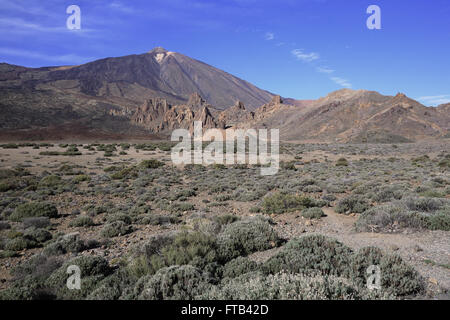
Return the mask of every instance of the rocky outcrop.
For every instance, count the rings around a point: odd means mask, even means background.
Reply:
[[[223,128],[224,124],[220,121],[216,121],[210,110],[211,107],[205,101],[197,92],[190,96],[189,102],[185,105],[178,105],[172,106],[164,99],[157,98],[149,100],[137,109],[135,113],[131,118],[132,123],[145,127],[148,130],[154,133],[169,133],[169,131],[179,128],[183,128],[192,130],[194,125],[194,121],[201,121],[203,128],[207,129],[212,128]]]

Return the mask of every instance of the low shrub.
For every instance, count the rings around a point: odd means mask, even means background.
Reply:
[[[223,277],[226,278],[235,278],[244,274],[251,272],[256,271],[258,267],[257,263],[251,260],[246,257],[238,257],[226,263],[223,268]]]
[[[45,202],[32,202],[26,203],[18,206],[15,210],[8,218],[12,221],[21,221],[25,218],[34,217],[39,217],[58,218],[59,216],[57,208],[52,204]]]
[[[317,207],[311,207],[313,208],[309,208],[302,211],[301,214],[304,218],[311,219],[319,219],[325,215],[322,209]]]
[[[110,238],[114,237],[121,236],[131,233],[133,230],[132,226],[126,224],[125,222],[121,221],[117,221],[106,224],[101,231],[101,236],[102,236],[106,238]]]
[[[403,262],[399,256],[390,254],[384,255],[380,249],[375,247],[364,247],[354,254],[351,260],[350,271],[350,276],[355,283],[362,287],[366,285],[367,277],[367,268],[372,265],[380,266],[381,284],[381,289],[393,295],[398,296],[414,295],[423,292],[424,288],[424,282],[421,276],[410,266]]]
[[[267,220],[260,218],[254,218],[237,221],[224,227],[224,229],[218,236],[217,241],[219,254],[222,262],[229,261],[239,256],[244,256],[257,251],[261,251],[273,248],[277,246],[282,242],[275,231]]]
[[[163,162],[153,159],[149,160],[143,160],[138,166],[139,168],[144,169],[155,169],[161,167],[165,165]]]
[[[267,214],[281,214],[287,212],[298,210],[315,206],[315,201],[309,197],[296,195],[286,194],[278,192],[271,195],[265,197],[262,202],[263,212]]]
[[[95,225],[91,217],[87,216],[79,216],[77,217],[69,223],[69,226],[74,227],[87,227]]]
[[[45,284],[53,293],[58,299],[65,300],[74,300],[85,299],[98,285],[104,278],[112,273],[112,270],[107,261],[107,260],[102,257],[96,256],[80,256],[66,262],[58,269],[50,275],[50,277],[46,280]],[[79,267],[82,275],[81,290],[70,290],[67,286],[67,279],[71,276],[67,273],[68,267],[73,265]]]
[[[283,271],[293,273],[315,274],[318,273],[324,275],[344,276],[347,271],[352,253],[351,249],[334,239],[319,235],[308,235],[288,242],[279,253],[272,257],[263,264],[263,270],[267,273],[274,274]]]
[[[136,285],[135,289],[138,294],[138,299],[145,300],[191,300],[193,299],[202,293],[209,287],[208,278],[200,269],[190,265],[182,265],[180,266],[173,266],[162,268],[155,274],[150,276],[146,276],[140,279]]]
[[[365,211],[370,208],[369,204],[365,199],[360,196],[356,195],[351,195],[338,201],[335,211],[338,213],[343,214],[357,213],[361,213]]]
[[[379,231],[377,232],[389,231],[393,228],[415,228],[415,229],[424,227],[424,217],[408,209],[407,207],[400,203],[396,202],[396,203],[387,204],[374,207],[366,211],[360,216],[355,224],[356,230],[360,232]]]
[[[389,299],[392,296],[378,294],[358,287],[351,283],[348,279],[331,276],[327,277],[315,276],[306,276],[298,274],[278,273],[274,275],[266,275],[256,272],[251,272],[225,282],[218,286],[214,286],[200,296],[199,299],[216,300],[301,300],[355,300],[381,298]]]

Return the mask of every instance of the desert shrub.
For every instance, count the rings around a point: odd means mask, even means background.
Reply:
[[[105,225],[101,231],[101,235],[106,238],[110,238],[120,236],[122,236],[132,232],[133,230],[132,226],[126,224],[125,222],[121,221],[115,221]]]
[[[218,224],[222,226],[230,224],[239,220],[239,217],[235,215],[227,214],[223,214],[225,215],[219,215],[214,217],[214,219]]]
[[[200,269],[190,265],[183,265],[181,266],[173,266],[162,268],[154,275],[141,278],[136,285],[136,289],[140,292],[137,299],[146,300],[190,300],[201,294],[203,292],[209,287],[208,280],[208,276],[203,273]]]
[[[387,295],[378,295],[367,290],[359,288],[346,279],[332,276],[325,277],[317,276],[307,276],[296,274],[278,273],[274,275],[266,275],[256,272],[252,272],[230,280],[225,282],[218,286],[213,286],[199,297],[201,299],[216,300],[274,300],[278,299],[283,300],[352,300],[380,298],[392,298]]]
[[[23,224],[25,228],[33,227],[38,228],[45,228],[49,226],[50,226],[50,219],[47,217],[29,217],[31,218],[26,218],[22,219]]]
[[[27,229],[24,235],[24,237],[31,239],[32,239],[38,243],[43,243],[51,239],[52,239],[52,234],[48,231],[44,229],[40,228],[31,228]]]
[[[226,278],[234,278],[247,273],[254,271],[256,271],[258,267],[257,263],[251,260],[250,260],[246,257],[238,257],[226,263],[223,268],[223,277]]]
[[[112,270],[108,264],[107,260],[98,256],[80,256],[82,257],[77,257],[64,263],[61,267],[51,274],[45,283],[47,287],[51,289],[54,294],[58,299],[67,300],[75,300],[84,299],[98,286],[99,282],[107,276],[112,273]],[[67,272],[68,267],[72,265],[79,266],[82,275],[81,282],[81,290],[71,290],[67,288],[67,280],[70,276]]]
[[[411,197],[404,199],[404,201],[403,201],[408,208],[409,209],[415,211],[430,212],[435,211],[442,208],[444,204],[443,200],[439,199],[431,198],[420,198]]]
[[[121,221],[128,225],[132,223],[132,221],[131,217],[127,214],[119,212],[112,214],[107,216],[106,220],[110,223],[118,221]]]
[[[353,255],[350,267],[350,276],[358,285],[362,286],[366,285],[367,273],[367,268],[371,265],[376,265],[380,267],[381,277],[381,289],[395,296],[401,296],[417,294],[422,292],[424,288],[424,282],[420,275],[410,266],[403,262],[399,256],[387,254],[385,256],[380,249],[373,247],[367,247],[361,249]]]
[[[51,299],[55,298],[45,284],[45,279],[53,272],[61,266],[61,262],[57,259],[52,258],[48,258],[42,255],[35,255],[19,265],[13,268],[11,273],[14,277],[14,281],[12,283],[6,290],[0,291],[0,300],[30,300]]]
[[[381,188],[375,194],[372,198],[374,201],[381,202],[387,202],[392,200],[397,199],[397,200],[402,199],[403,195],[404,195],[403,186],[395,185],[393,186],[385,186]]]
[[[439,230],[450,231],[450,211],[448,210],[444,210],[428,215],[425,221],[426,228],[430,229],[431,230]]]
[[[294,273],[299,273],[312,274],[319,273],[323,275],[330,275],[341,276],[345,275],[349,264],[352,250],[336,240],[320,235],[310,235],[289,241],[278,254],[272,257],[263,264],[263,270],[267,273],[274,274],[283,271]]]
[[[420,196],[426,197],[437,198],[444,198],[445,196],[446,195],[442,192],[435,190],[425,190],[421,192],[420,191]]]
[[[144,245],[143,252],[137,255],[137,257],[130,263],[129,267],[132,273],[141,276],[144,274],[153,274],[160,269],[166,267],[174,265],[184,265],[189,264],[203,269],[209,264],[213,263],[218,259],[216,242],[214,237],[198,232],[188,232],[184,231],[174,235],[165,235],[153,237],[153,239]]]
[[[280,165],[281,169],[287,170],[291,170],[295,171],[297,170],[295,166],[295,162],[286,162],[282,161],[281,163],[280,161]]]
[[[169,209],[172,212],[178,212],[191,211],[195,209],[195,207],[193,204],[185,202],[178,202],[172,204]]]
[[[348,162],[347,159],[343,158],[339,158],[336,163],[335,165],[338,166],[348,166]]]
[[[7,241],[5,245],[5,250],[10,251],[21,251],[26,249],[30,249],[36,247],[38,244],[35,240],[29,237],[25,237],[19,236],[21,237],[16,237]]]
[[[138,278],[129,273],[127,269],[123,268],[117,270],[112,274],[101,280],[95,290],[94,290],[87,296],[87,300],[115,300],[119,299],[126,298],[127,291],[132,291],[138,279]]]
[[[313,193],[322,192],[322,188],[320,186],[316,185],[310,185],[308,186],[304,186],[302,189],[303,192]]]
[[[43,253],[48,256],[53,256],[60,255],[68,253],[77,253],[98,246],[98,244],[92,242],[88,243],[80,239],[78,233],[71,233],[73,234],[68,234],[61,236],[54,241],[49,244],[44,248]]]
[[[139,168],[144,169],[155,169],[161,167],[165,165],[163,162],[153,159],[149,160],[143,160],[138,166]]]
[[[146,225],[157,225],[174,224],[179,222],[178,218],[174,216],[161,215],[157,214],[151,214],[147,215],[141,215],[137,217],[136,216],[135,223]]]
[[[136,168],[133,165],[132,167],[124,168],[119,171],[114,172],[111,176],[111,179],[116,180],[123,180],[136,178],[138,175]]]
[[[91,217],[87,216],[79,216],[70,222],[69,226],[74,227],[84,227],[93,226],[94,224],[94,223]]]
[[[422,228],[424,225],[424,218],[417,213],[410,210],[404,205],[397,202],[374,207],[366,211],[360,216],[355,224],[356,230],[360,232],[377,231],[386,231],[394,227],[399,228]]]
[[[60,176],[52,175],[48,175],[40,180],[39,184],[39,188],[48,188],[53,189],[58,187],[63,184],[63,181]]]
[[[78,175],[73,178],[73,182],[78,184],[79,183],[87,181],[90,181],[91,179],[91,177],[87,175],[83,174],[79,175]]]
[[[59,217],[57,208],[52,204],[45,202],[32,202],[26,203],[18,206],[15,210],[8,218],[12,221],[21,221],[25,218],[34,217],[42,217],[55,218]]]
[[[276,247],[282,242],[275,231],[267,220],[260,218],[241,220],[228,225],[224,229],[218,236],[217,242],[218,244],[218,250],[222,261],[228,261],[239,256],[244,256],[257,251],[261,251]]]
[[[287,212],[293,211],[315,206],[314,200],[308,197],[304,196],[285,194],[277,192],[271,195],[267,196],[263,199],[262,205],[264,213],[271,214],[271,213],[280,214]]]
[[[328,202],[331,202],[336,200],[337,199],[335,195],[331,194],[326,194],[322,196],[322,199]]]
[[[356,195],[351,195],[338,201],[335,211],[338,213],[344,214],[355,213],[361,213],[368,209],[369,209],[370,206],[366,200],[360,196]]]
[[[319,219],[325,215],[322,209],[317,207],[311,207],[313,208],[308,208],[302,211],[301,214],[304,217],[310,219]]]

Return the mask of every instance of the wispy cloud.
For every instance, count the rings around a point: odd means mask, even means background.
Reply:
[[[347,88],[351,88],[352,86],[352,85],[348,80],[338,77],[332,77],[329,79],[340,85],[343,87]]]
[[[2,47],[0,47],[0,54],[5,55],[16,57],[21,57],[35,59],[39,59],[49,61],[56,63],[60,63],[77,64],[83,63],[94,60],[96,58],[90,57],[84,57],[74,54],[56,55],[58,56],[52,55],[48,55],[37,52],[18,49]]]
[[[114,1],[108,6],[111,8],[120,11],[120,12],[128,14],[135,13],[136,11],[135,9],[129,6],[127,6],[122,3],[118,1]]]
[[[450,94],[446,95],[442,95],[430,96],[426,96],[420,97],[416,99],[425,105],[438,105],[448,103],[450,103]]]
[[[5,30],[9,30],[7,34],[16,34],[53,33],[68,33],[80,35],[85,36],[92,35],[93,29],[83,28],[79,30],[68,30],[65,25],[57,26],[47,26],[36,23],[30,22],[20,18],[8,18],[0,17],[0,28]]]
[[[319,54],[314,52],[308,53],[303,52],[303,49],[295,49],[290,52],[299,60],[301,60],[307,62],[311,62],[320,58]]]
[[[269,40],[268,41],[275,39],[275,34],[272,32],[267,32],[265,35],[265,40]]]
[[[317,72],[322,73],[330,74],[335,72],[336,71],[332,69],[327,67],[317,67],[316,70]]]

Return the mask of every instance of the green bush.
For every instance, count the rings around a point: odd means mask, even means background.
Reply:
[[[218,236],[217,240],[219,253],[222,261],[226,262],[240,256],[244,256],[257,251],[261,251],[273,248],[279,245],[281,241],[277,234],[268,221],[261,218],[254,218],[252,219],[241,220],[228,225],[224,229]]]
[[[121,236],[131,233],[133,230],[132,226],[128,225],[122,221],[115,221],[105,225],[101,231],[101,235],[106,238],[110,238],[114,237]]]
[[[338,201],[338,203],[335,210],[336,212],[342,214],[357,213],[361,213],[365,211],[370,208],[370,206],[368,202],[363,198],[357,195],[351,195]]]
[[[5,250],[17,252],[17,251],[21,251],[26,249],[30,249],[35,247],[39,244],[31,238],[27,237],[15,237],[17,238],[10,239],[6,242],[5,246]]]
[[[143,160],[138,166],[139,168],[144,169],[155,169],[161,167],[165,165],[163,162],[153,159],[149,160]]]
[[[46,246],[43,251],[44,254],[48,256],[55,256],[64,254],[69,253],[76,253],[81,252],[89,248],[89,247],[84,241],[80,239],[78,233],[74,233],[72,234],[67,234],[60,237]]]
[[[93,219],[88,216],[80,216],[78,217],[77,217],[73,220],[70,222],[69,226],[74,227],[86,227],[93,226],[94,224]]]
[[[74,300],[85,299],[99,284],[105,277],[112,273],[112,271],[106,259],[98,256],[81,256],[68,261],[61,267],[51,274],[49,278],[46,280],[45,284],[53,293],[58,299],[67,300]],[[67,280],[70,276],[67,272],[68,267],[72,265],[79,266],[81,273],[81,290],[70,290],[67,286]]]
[[[426,227],[431,230],[439,230],[450,231],[450,210],[442,210],[427,216],[426,222]]]
[[[266,275],[256,272],[252,272],[230,280],[225,282],[218,286],[214,286],[200,296],[199,299],[218,300],[307,300],[353,300],[383,298],[387,299],[392,297],[385,294],[380,294],[359,288],[346,279],[332,276],[325,277],[315,276],[310,277],[298,274],[294,274],[278,273],[274,275]]]
[[[399,256],[395,255],[384,255],[380,249],[375,247],[367,247],[361,249],[353,255],[350,269],[351,277],[358,285],[362,286],[366,285],[367,273],[367,268],[371,265],[377,265],[380,267],[381,277],[381,289],[393,295],[398,296],[415,295],[423,292],[424,288],[424,282],[421,276],[410,266],[403,262]]]
[[[153,274],[160,269],[166,267],[174,265],[184,265],[189,264],[203,269],[209,264],[216,262],[218,258],[216,241],[214,237],[198,232],[188,232],[184,231],[174,235],[164,235],[153,237],[152,240],[144,245],[143,252],[138,254],[128,266],[132,273],[141,276],[147,274]]]
[[[402,228],[412,228],[416,229],[424,227],[426,219],[424,216],[410,210],[402,204],[397,202],[398,203],[391,203],[374,207],[366,211],[360,216],[355,224],[356,231],[363,232],[375,231],[379,232],[388,231],[391,227]]]
[[[244,274],[255,271],[257,270],[258,266],[256,262],[250,260],[246,257],[238,257],[226,263],[223,268],[223,277],[226,278],[235,278]]]
[[[267,273],[274,274],[283,271],[294,273],[298,273],[313,274],[318,273],[324,275],[345,276],[349,265],[350,259],[352,253],[351,249],[334,239],[319,235],[308,235],[288,242],[279,253],[272,257],[263,264],[263,270]]]
[[[311,219],[319,219],[325,215],[322,209],[317,207],[311,207],[313,208],[309,208],[302,211],[301,214],[304,218]]]
[[[12,221],[21,221],[25,218],[34,217],[39,217],[58,218],[59,216],[57,208],[52,204],[45,202],[32,202],[26,203],[18,206],[15,210],[8,218]]]
[[[315,206],[315,201],[309,197],[296,195],[286,194],[278,192],[266,197],[263,200],[262,205],[264,213],[269,214],[275,213],[276,214],[281,214],[287,212],[298,210]]]
[[[339,158],[336,163],[336,166],[348,166],[349,164],[347,160],[348,159],[343,158]]]
[[[191,265],[183,265],[181,266],[173,266],[162,268],[155,275],[142,277],[136,285],[136,291],[139,292],[138,299],[145,300],[191,300],[202,293],[209,287],[207,275],[203,274],[201,270]]]
[[[62,185],[63,183],[62,177],[54,175],[50,175],[41,179],[41,180],[38,185],[40,189],[45,188],[54,189]]]
[[[97,287],[87,296],[87,300],[112,300],[125,299],[128,292],[132,291],[138,279],[138,278],[129,273],[127,269],[118,269],[117,271],[100,281]]]

